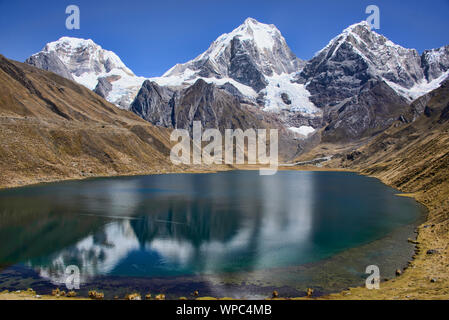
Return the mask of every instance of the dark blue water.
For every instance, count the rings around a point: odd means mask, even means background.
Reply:
[[[319,261],[332,261],[332,269],[343,270],[359,280],[365,265],[388,263],[390,271],[394,269],[394,259],[408,259],[410,247],[405,251],[407,236],[404,232],[396,236],[402,245],[381,244],[358,251],[346,259],[341,254],[349,249],[373,243],[415,223],[423,215],[423,208],[412,199],[396,196],[396,191],[382,184],[378,180],[349,173],[284,171],[272,176],[259,176],[257,171],[235,171],[213,174],[184,174],[100,179],[52,184],[0,191],[0,264],[4,270],[2,280],[7,283],[12,276],[8,273],[13,267],[34,270],[37,274],[33,280],[46,279],[54,283],[63,282],[65,269],[69,264],[80,267],[83,282],[100,282],[114,277],[140,279],[194,279],[201,276],[202,281],[214,281],[226,273],[228,279],[239,273],[239,281],[255,279],[273,284],[279,277],[279,284],[296,286],[303,283],[312,286],[316,281],[325,291],[326,279],[307,276],[316,268],[321,268]],[[308,266],[307,273],[290,268]]]

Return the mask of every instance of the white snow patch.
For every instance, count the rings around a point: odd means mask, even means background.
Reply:
[[[82,75],[78,76],[72,74],[73,77],[76,82],[86,87],[91,90],[94,90],[98,82],[98,77],[96,74],[92,73],[83,73]]]
[[[320,114],[321,112],[310,100],[310,92],[306,89],[305,85],[292,82],[292,74],[282,74],[270,77],[266,77],[268,85],[264,91],[266,94],[264,111],[277,112],[284,110],[288,110],[296,112],[301,112],[307,114]],[[284,92],[291,101],[290,105],[286,104],[281,97]]]
[[[385,80],[388,85],[399,94],[411,102],[424,95],[440,87],[441,83],[447,78],[449,77],[449,69],[438,78],[428,82],[424,79],[411,88],[409,89],[401,86],[393,82]]]
[[[249,17],[245,22],[243,26],[242,25],[240,40],[249,40],[254,39],[255,43],[258,48],[263,49],[273,50],[275,44],[274,39],[279,36],[279,32],[274,26],[261,23]]]
[[[136,77],[138,76],[131,77],[124,74],[119,80],[112,82],[112,90],[107,97],[108,101],[117,105],[128,106],[132,103],[137,94],[146,78],[142,77]]]
[[[309,126],[300,126],[299,128],[295,127],[291,127],[287,129],[297,134],[307,137],[311,134],[315,132],[315,130],[313,127]]]

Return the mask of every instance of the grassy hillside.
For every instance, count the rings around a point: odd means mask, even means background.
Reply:
[[[50,72],[43,71],[21,63],[9,60],[0,55],[0,187],[16,186],[45,181],[93,176],[162,172],[181,168],[172,168],[169,158],[169,131],[152,125],[128,111],[121,110],[86,88]]]

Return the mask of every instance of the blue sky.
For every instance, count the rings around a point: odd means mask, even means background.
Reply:
[[[261,22],[275,24],[283,34],[292,50],[299,58],[309,59],[347,26],[366,19],[365,8],[371,4],[379,5],[381,12],[381,27],[378,31],[400,45],[421,51],[449,44],[449,0],[406,1],[354,0],[306,0],[150,0],[144,1],[130,0],[48,1],[0,0],[0,53],[11,59],[22,61],[32,54],[41,50],[45,43],[56,40],[63,36],[90,38],[103,47],[118,54],[127,66],[140,76],[159,76],[175,64],[185,62],[195,57],[207,49],[211,42],[224,33],[229,32],[239,25],[248,17],[253,17]],[[66,16],[65,9],[70,4],[79,5],[81,12],[81,30],[66,30],[65,25]]]

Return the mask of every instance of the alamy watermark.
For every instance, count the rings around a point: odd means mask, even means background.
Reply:
[[[70,290],[79,290],[80,288],[80,270],[78,266],[74,265],[70,265],[69,267],[68,265],[65,271],[65,284],[67,289]]]
[[[66,7],[66,11],[64,12],[69,15],[66,19],[65,25],[68,30],[72,30],[75,29],[79,30],[80,28],[80,10],[78,6],[76,5],[70,5]]]
[[[366,14],[370,14],[371,15],[367,17],[366,21],[370,24],[372,29],[380,29],[380,10],[378,6],[374,5],[369,5],[368,7],[367,5],[365,12]]]
[[[378,266],[375,265],[371,265],[367,267],[365,273],[370,274],[367,278],[365,284],[367,289],[371,290],[376,289],[376,290],[380,289],[380,270]]]
[[[185,129],[174,129],[169,140],[179,142],[172,147],[170,157],[173,164],[199,165],[226,164],[230,165],[234,164],[241,165],[245,164],[245,140],[246,142],[246,157],[249,165],[268,165],[268,168],[259,168],[260,175],[273,175],[277,172],[278,166],[278,129],[248,129],[244,131],[240,129],[225,129],[224,140],[221,132],[217,129],[206,129],[203,133],[201,122],[194,120],[191,140],[189,131]],[[203,147],[203,142],[208,142],[210,143]],[[267,133],[269,133],[269,144],[267,138]],[[268,150],[267,143],[269,146],[269,155]]]

